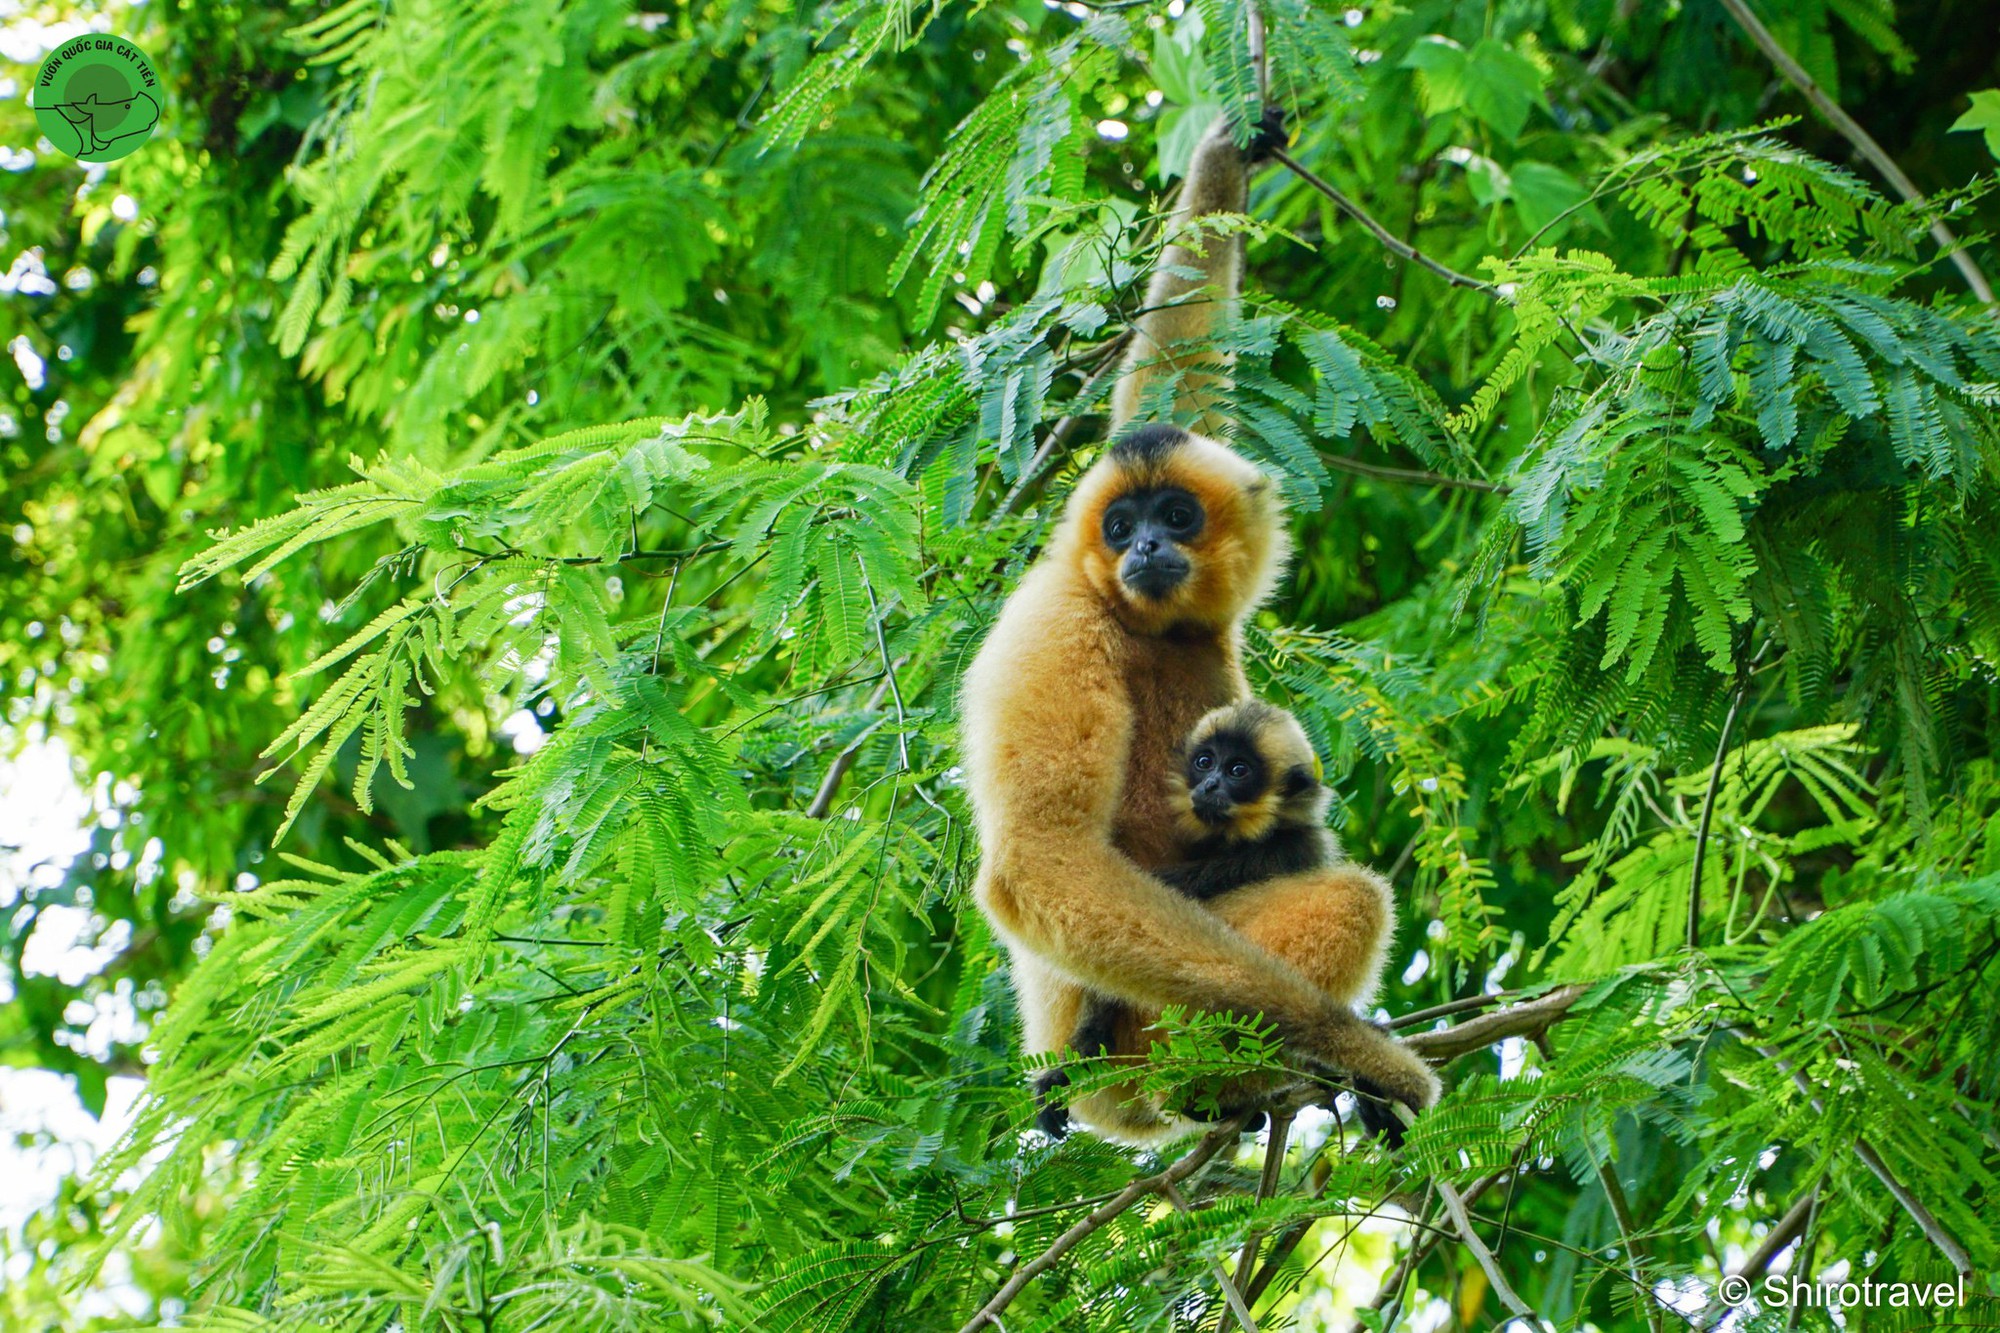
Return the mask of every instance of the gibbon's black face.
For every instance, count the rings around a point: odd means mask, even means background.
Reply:
[[[1152,600],[1168,596],[1188,578],[1193,564],[1182,548],[1201,534],[1206,518],[1202,505],[1193,494],[1175,486],[1135,489],[1107,505],[1102,520],[1102,536],[1111,550],[1122,557],[1118,571],[1120,581],[1135,594]]]
[[[1256,801],[1267,792],[1272,776],[1251,735],[1231,730],[1220,730],[1206,738],[1188,755],[1186,777],[1193,812],[1205,825],[1218,826],[1228,823],[1236,808]]]

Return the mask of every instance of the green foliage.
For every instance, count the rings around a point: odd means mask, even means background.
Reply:
[[[1986,89],[1971,93],[1972,106],[1949,127],[1954,131],[1976,131],[1983,134],[1987,147],[1996,157],[2000,157],[2000,89]]]
[[[1276,1196],[1259,1199],[1253,1146],[1113,1219],[1033,1281],[1003,1316],[1010,1330],[1226,1328],[1215,1273],[1251,1234],[1299,1237],[1258,1301],[1262,1328],[1342,1326],[1412,1241],[1359,1223],[1396,1197],[1436,1225],[1435,1184],[1510,1176],[1476,1205],[1511,1285],[1560,1329],[1644,1329],[1660,1291],[1703,1296],[1791,1202],[1814,1189],[1813,1265],[1935,1280],[1942,1254],[1856,1143],[1990,1273],[2000,1172],[2000,781],[1995,769],[2000,332],[1932,242],[1942,219],[1990,266],[1995,207],[1959,60],[1970,0],[1921,21],[1869,0],[1767,7],[1773,30],[1938,199],[1893,205],[1789,94],[1716,8],[1617,5],[1332,7],[1313,0],[775,6],[720,0],[651,12],[612,0],[119,9],[162,68],[172,104],[155,141],[99,179],[40,151],[3,186],[20,377],[0,404],[8,536],[0,647],[8,738],[58,737],[101,788],[90,851],[7,892],[3,1059],[61,1069],[100,1107],[110,1078],[144,1073],[148,1095],[121,1145],[3,1248],[5,1327],[87,1326],[93,1283],[197,1328],[955,1328],[1023,1264],[1164,1156],[1035,1134],[1004,955],[967,895],[979,852],[956,765],[957,680],[1100,441],[1110,374],[1164,243],[1161,194],[1218,114],[1246,133],[1269,100],[1286,111],[1291,153],[1459,282],[1400,259],[1298,175],[1272,168],[1205,243],[1247,247],[1249,284],[1210,349],[1233,361],[1232,441],[1275,473],[1294,516],[1294,570],[1247,635],[1253,687],[1298,712],[1328,764],[1346,849],[1394,882],[1401,922],[1380,1001],[1389,1015],[1568,982],[1584,988],[1559,1025],[1455,1060],[1449,1096],[1390,1159],[1320,1110],[1301,1118]],[[1281,1056],[1254,1017],[1175,1014],[1148,1069],[1071,1061],[1077,1090],[1139,1083],[1193,1105]],[[1364,1326],[1486,1328],[1500,1305],[1455,1241],[1428,1253]],[[61,907],[88,921],[98,969],[79,982],[33,968],[27,942]],[[136,1022],[107,1042],[90,1017],[123,1004]]]

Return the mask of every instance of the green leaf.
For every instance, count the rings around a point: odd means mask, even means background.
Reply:
[[[1419,71],[1418,85],[1422,95],[1425,115],[1435,116],[1464,105],[1466,100],[1467,53],[1461,45],[1442,35],[1432,34],[1418,39],[1401,63],[1401,67]]]
[[[1157,123],[1157,156],[1156,175],[1162,183],[1183,177],[1201,140],[1223,110],[1222,104],[1214,101],[1199,101],[1188,105],[1171,107],[1163,110]]]
[[[1464,103],[1469,110],[1510,142],[1519,137],[1531,110],[1542,103],[1542,72],[1534,62],[1494,38],[1484,38],[1466,53],[1462,74]]]
[[[1152,59],[1148,68],[1155,82],[1168,101],[1185,108],[1212,101],[1212,88],[1206,60],[1200,42],[1199,11],[1192,10],[1172,32],[1162,29],[1155,34]]]
[[[1525,226],[1532,232],[1541,233],[1541,240],[1552,242],[1580,220],[1603,226],[1593,207],[1580,209],[1560,227],[1550,227],[1551,223],[1587,198],[1589,191],[1570,174],[1560,168],[1542,162],[1524,161],[1515,164],[1510,173],[1510,193]]]
[[[1989,150],[1996,158],[2000,158],[2000,89],[1985,89],[1971,93],[1971,107],[1960,115],[1948,129],[1953,132],[1976,131],[1982,132]]]

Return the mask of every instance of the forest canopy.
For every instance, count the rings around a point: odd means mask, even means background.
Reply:
[[[14,8],[0,128],[0,302],[13,369],[0,393],[0,760],[58,746],[88,798],[87,847],[0,883],[0,1064],[59,1072],[97,1114],[114,1078],[145,1078],[136,1117],[116,1146],[0,1241],[5,1328],[426,1329],[943,1329],[1139,1329],[1831,1329],[1828,1310],[1722,1304],[1724,1278],[1946,1284],[1974,1307],[1846,1309],[1849,1329],[2000,1323],[2000,547],[2000,330],[1994,311],[2000,28],[1975,0],[1409,0],[879,0],[168,2],[28,2]],[[1287,141],[1208,243],[1246,246],[1245,298],[1219,330],[1231,443],[1279,479],[1296,555],[1247,637],[1252,688],[1297,713],[1323,759],[1344,847],[1393,881],[1402,920],[1378,1014],[1439,1064],[1449,1092],[1392,1155],[1323,1111],[1240,1140],[1232,1127],[1148,1152],[1038,1134],[1003,953],[968,896],[978,854],[957,757],[958,679],[1106,432],[1106,402],[1194,144],[1221,117],[1246,139],[1275,107]],[[110,166],[82,166],[39,137],[27,94],[42,56],[85,27],[143,46],[165,91],[152,140]],[[1253,1019],[1179,1014],[1149,1077],[1165,1088],[1278,1060]],[[73,928],[87,967],[50,970],[36,936]]]

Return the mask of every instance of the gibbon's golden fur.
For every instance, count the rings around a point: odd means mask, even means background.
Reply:
[[[1146,1028],[1164,1005],[1262,1015],[1297,1057],[1353,1077],[1360,1086],[1421,1110],[1436,1098],[1438,1081],[1418,1056],[1356,1015],[1350,1005],[1371,988],[1389,927],[1386,886],[1370,870],[1345,862],[1194,902],[1151,873],[1183,859],[1169,791],[1179,745],[1205,713],[1248,696],[1240,661],[1241,622],[1271,591],[1288,551],[1283,515],[1272,480],[1221,442],[1165,425],[1120,432],[1125,420],[1114,407],[1114,444],[1081,478],[1045,550],[1004,606],[965,679],[962,712],[963,764],[983,852],[974,895],[1009,952],[1028,1053],[1057,1052],[1073,1033],[1086,987],[1132,1006],[1133,1020],[1112,1045],[1114,1055],[1142,1055],[1152,1040]],[[1206,333],[1216,301],[1170,303],[1185,279],[1156,272],[1116,402],[1139,403],[1141,380],[1162,370],[1145,348],[1170,348]],[[1197,150],[1176,218],[1244,206],[1244,160],[1220,125]],[[1076,1100],[1076,1117],[1105,1135],[1140,1142],[1178,1131],[1185,1122],[1153,1101],[1113,1089]],[[1234,299],[1239,263],[1230,247],[1213,244],[1182,258],[1207,274],[1212,297]],[[1182,410],[1206,413],[1198,385],[1181,399]]]
[[[1143,308],[1111,398],[1113,433],[1138,416],[1145,390],[1155,381],[1178,374],[1177,405],[1195,414],[1194,430],[1206,435],[1220,434],[1226,423],[1219,410],[1219,394],[1226,381],[1225,367],[1203,344],[1221,314],[1233,312],[1241,283],[1243,244],[1241,236],[1199,235],[1196,220],[1220,213],[1242,213],[1247,205],[1247,172],[1244,156],[1232,139],[1226,121],[1219,121],[1198,145],[1174,211],[1166,223],[1168,241],[1151,280]]]

